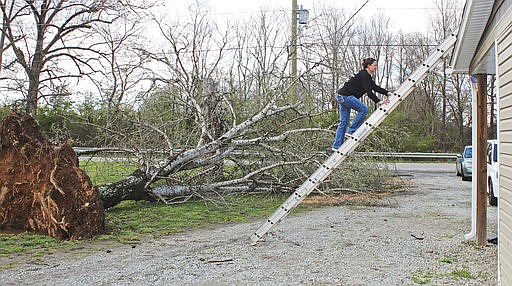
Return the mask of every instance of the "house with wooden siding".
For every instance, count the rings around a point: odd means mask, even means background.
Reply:
[[[500,285],[512,285],[512,0],[467,0],[464,9],[452,57],[451,64],[455,72],[474,76],[476,89],[473,98],[473,147],[476,152],[477,163],[473,162],[473,199],[477,202],[473,204],[473,212],[476,218],[476,231],[477,240],[485,239],[486,192],[485,167],[485,158],[487,134],[486,93],[486,83],[487,75],[496,75],[497,79],[498,133],[499,171],[498,226],[498,274]]]

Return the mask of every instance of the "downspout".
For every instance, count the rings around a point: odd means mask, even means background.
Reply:
[[[477,106],[476,102],[477,92],[477,79],[476,75],[472,75],[470,79],[471,83],[471,95],[472,117],[472,146],[473,150],[472,155],[472,162],[476,163],[476,153],[474,147],[476,146],[477,136],[476,128],[477,128],[476,116],[477,112]],[[476,172],[472,172],[472,184],[471,207],[471,229],[470,233],[464,235],[465,239],[469,240],[475,237],[476,233],[476,227],[477,205],[477,199],[476,176]]]

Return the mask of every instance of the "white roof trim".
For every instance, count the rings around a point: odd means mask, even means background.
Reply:
[[[472,60],[477,51],[477,49],[489,20],[495,1],[483,0],[467,0],[466,4],[464,8],[463,15],[458,33],[458,38],[455,44],[454,51],[452,55],[451,65],[455,73],[469,73],[472,68],[471,65]]]

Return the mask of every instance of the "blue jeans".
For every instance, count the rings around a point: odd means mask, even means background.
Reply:
[[[339,109],[340,119],[335,138],[333,145],[333,148],[337,149],[343,144],[344,140],[345,133],[350,120],[351,109],[358,111],[347,133],[352,134],[362,125],[365,119],[368,112],[368,107],[357,98],[351,95],[347,96],[337,94],[336,99],[339,105]]]

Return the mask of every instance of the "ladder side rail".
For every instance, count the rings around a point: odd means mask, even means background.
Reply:
[[[339,165],[348,154],[355,150],[359,143],[369,135],[369,131],[377,126],[387,117],[388,111],[381,108],[371,115],[375,118],[375,123],[371,126],[367,126],[365,130],[360,130],[363,132],[356,132],[360,136],[352,138],[355,140],[347,140],[336,153],[329,158],[342,156],[337,160],[329,164],[327,163],[319,168],[304,182],[302,186],[287,199],[268,219],[254,234],[251,239],[255,242],[265,235],[273,226],[283,219],[315,189],[332,171],[335,167]],[[323,170],[326,165],[331,165],[328,171]],[[412,90],[413,84],[405,84],[408,85],[408,90]],[[401,100],[395,100],[394,105],[398,105]],[[411,92],[407,92],[407,95]],[[366,122],[370,121],[370,118]]]
[[[453,46],[457,36],[453,34],[437,47],[437,49],[422,64],[421,66],[414,70],[407,80],[402,83],[395,92],[389,104],[376,110],[364,123],[363,128],[359,128],[352,137],[346,140],[342,146],[325,161],[323,165],[318,168],[267,220],[250,238],[255,243],[260,239],[276,224],[285,217],[299,204],[347,157],[371,132],[375,128],[411,93],[415,85],[426,77],[427,73],[446,55]]]

